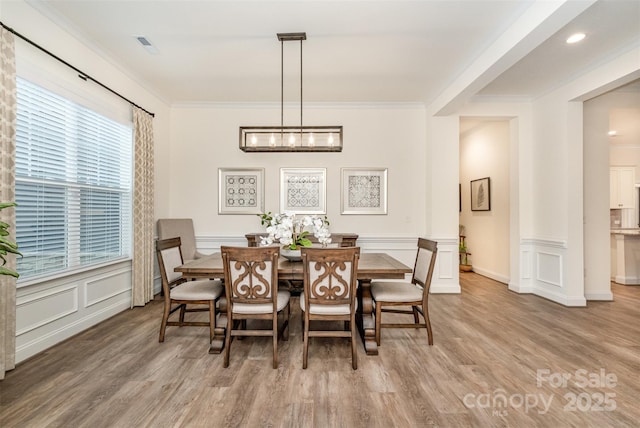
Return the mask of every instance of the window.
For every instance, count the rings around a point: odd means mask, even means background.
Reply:
[[[132,149],[132,127],[121,124],[21,78],[17,78],[16,181],[16,238],[23,256],[17,259],[17,267],[22,279],[59,273],[130,256],[131,239]]]

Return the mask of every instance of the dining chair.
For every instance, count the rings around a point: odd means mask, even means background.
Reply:
[[[410,282],[400,282],[375,280],[371,282],[371,292],[375,307],[375,332],[377,345],[380,346],[381,336],[381,328],[427,328],[429,346],[434,344],[428,310],[428,303],[429,291],[437,254],[437,242],[422,238],[419,238],[416,258],[411,280]],[[412,314],[414,318],[414,323],[381,323],[382,312],[388,312],[404,314]],[[411,306],[412,310],[391,308],[395,306]],[[420,324],[419,313],[423,316],[425,322]]]
[[[301,252],[303,267],[303,291],[300,296],[300,305],[303,316],[303,369],[307,369],[309,341],[310,337],[351,337],[352,368],[357,370],[356,333],[355,313],[356,314],[357,269],[360,251],[360,247],[343,247],[341,248],[302,248]],[[345,321],[345,330],[311,330],[311,321]],[[345,331],[348,324],[349,330]]]
[[[185,262],[201,258],[205,255],[197,251],[193,220],[190,218],[166,218],[157,220],[157,227],[158,239],[162,240],[170,238],[179,237],[181,238],[182,247],[181,248],[183,256]]]
[[[284,340],[288,340],[290,312],[290,291],[278,288],[278,269],[279,247],[237,247],[221,246],[221,253],[223,261],[226,305],[227,313],[227,325],[225,339],[224,366],[228,368],[231,342],[231,338],[235,336],[271,336],[273,345],[273,369],[278,367],[277,347],[278,337],[282,335]],[[272,320],[271,329],[246,329],[248,319],[267,320]],[[278,314],[286,312],[282,326],[278,329]]]
[[[184,263],[181,248],[181,240],[178,236],[170,239],[158,240],[156,244],[156,250],[161,277],[164,300],[164,310],[160,329],[159,342],[164,342],[166,326],[209,326],[210,332],[210,341],[213,339],[216,319],[216,301],[222,296],[224,289],[220,280],[204,280],[188,281],[179,273],[173,270]],[[185,321],[185,312],[200,312],[209,311],[209,321]],[[170,314],[180,309],[178,321],[169,321]],[[190,308],[186,305],[200,305]]]

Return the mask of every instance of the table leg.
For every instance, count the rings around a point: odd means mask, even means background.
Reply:
[[[227,316],[227,312],[226,301],[220,301],[219,303],[218,318],[216,322],[216,326],[214,330],[214,337],[211,342],[209,352],[211,354],[220,354],[224,348],[224,344],[227,324],[228,323]]]
[[[371,279],[363,279],[359,281],[358,300],[358,318],[361,335],[367,355],[378,355],[377,345],[375,335],[375,323],[373,311],[373,302],[371,294]]]

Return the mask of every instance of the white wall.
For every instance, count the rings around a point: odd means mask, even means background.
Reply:
[[[218,215],[218,168],[260,167],[265,169],[265,211],[280,212],[280,169],[287,167],[327,168],[326,210],[333,232],[358,232],[363,251],[387,251],[412,267],[415,257],[416,237],[427,236],[427,226],[431,213],[427,199],[427,179],[424,110],[423,104],[396,104],[327,104],[305,105],[305,125],[342,125],[344,129],[343,151],[336,153],[246,153],[239,150],[238,126],[263,125],[279,125],[280,104],[215,104],[175,105],[171,111],[171,142],[168,153],[162,154],[171,160],[167,169],[160,172],[160,179],[168,183],[168,190],[158,195],[168,207],[167,217],[193,217],[198,247],[204,252],[213,252],[223,244],[245,245],[244,234],[263,230],[256,215]],[[341,215],[341,171],[343,167],[388,168],[388,215]],[[298,106],[284,106],[293,109]]]
[[[509,151],[511,134],[509,120],[469,119],[461,118],[461,128],[466,130],[460,135],[460,176],[462,203],[462,210],[460,214],[460,224],[465,226],[466,241],[468,249],[472,254],[470,258],[474,271],[501,282],[508,283],[510,275],[510,161]],[[470,181],[490,176],[491,211],[471,211],[470,200]]]
[[[34,281],[18,281],[16,323],[16,362],[20,362],[41,351],[130,307],[131,301],[131,261],[118,263],[62,276],[42,282]],[[156,175],[165,165],[165,152],[169,139],[169,108],[165,103],[103,55],[78,41],[74,36],[50,22],[25,2],[2,2],[0,17],[3,23],[65,60],[97,80],[119,92],[138,104],[155,113],[154,126],[157,166]],[[59,84],[66,79],[78,81],[77,73],[44,56],[34,62],[37,50],[16,37],[16,58],[18,74],[26,72],[26,62],[43,67],[42,74]],[[102,90],[93,83],[85,82],[87,94]],[[112,103],[127,103],[112,96]]]
[[[640,65],[637,60],[640,49],[634,49],[626,52],[539,99],[533,103],[534,150],[531,157],[535,170],[532,190],[533,210],[533,235],[529,242],[530,262],[534,273],[533,292],[568,306],[582,306],[586,304],[585,276],[590,274],[589,268],[585,271],[585,253],[595,249],[597,242],[585,241],[585,230],[595,226],[588,222],[598,217],[591,211],[595,208],[584,200],[584,175],[597,173],[598,168],[592,168],[588,160],[592,158],[588,153],[584,157],[583,130],[583,102],[608,90],[636,79],[640,73]],[[608,248],[603,248],[599,260],[609,261]],[[602,177],[602,182],[608,182],[608,178]]]
[[[601,99],[601,97],[584,102],[584,169],[589,172],[584,174],[584,196],[585,218],[584,240],[592,245],[586,245],[584,254],[586,275],[585,276],[585,297],[590,300],[611,300],[610,274],[611,270],[610,257],[602,257],[605,249],[610,249],[609,178],[609,143],[608,139],[609,121],[608,109]]]

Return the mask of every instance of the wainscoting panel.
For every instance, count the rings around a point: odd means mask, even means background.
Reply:
[[[37,283],[30,283],[17,289],[16,304],[16,363],[20,362],[129,308],[131,304],[131,261],[125,261],[110,265],[102,266],[92,270],[80,272]]]
[[[461,290],[459,282],[459,250],[458,237],[454,238],[431,238],[438,242],[438,253],[430,290],[431,294],[442,293],[460,294]]]
[[[513,290],[520,292],[529,292],[548,299],[566,306],[586,306],[586,300],[584,296],[584,289],[580,290],[580,284],[572,284],[572,287],[567,286],[567,273],[565,269],[567,254],[567,242],[563,240],[539,239],[523,239],[521,243],[522,277],[523,286],[518,290]]]
[[[559,287],[563,287],[563,279],[562,258],[560,254],[557,254],[548,252],[538,251],[536,254],[537,258],[536,262],[537,272],[536,280]]]
[[[78,311],[78,287],[75,283],[51,288],[46,290],[16,299],[16,331],[17,337],[74,313]]]
[[[130,269],[120,269],[90,280],[85,282],[84,286],[86,290],[84,307],[88,308],[92,306],[111,299],[119,295],[127,294],[131,292],[131,286],[127,286],[131,273]]]

